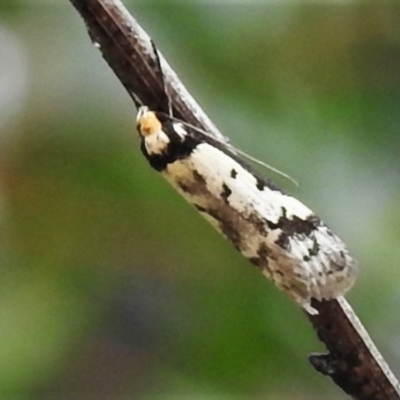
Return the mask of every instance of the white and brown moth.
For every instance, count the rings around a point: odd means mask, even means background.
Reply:
[[[357,265],[343,241],[337,236],[307,207],[295,198],[284,193],[271,182],[255,172],[225,144],[182,122],[178,122],[164,113],[151,111],[143,105],[137,113],[137,125],[141,140],[141,150],[151,166],[163,175],[183,197],[196,207],[198,211],[248,259],[291,298],[299,304],[311,315],[319,313],[311,304],[312,298],[320,301],[337,298],[349,290],[355,282],[357,271]]]

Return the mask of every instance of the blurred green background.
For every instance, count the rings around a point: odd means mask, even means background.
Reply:
[[[75,399],[79,400],[148,399],[342,399],[347,398],[329,380],[315,373],[305,360],[309,352],[323,349],[302,313],[193,211],[146,163],[140,153],[133,104],[88,37],[80,17],[68,1],[1,0],[0,7],[0,269],[0,399]],[[254,2],[204,1],[131,1],[126,5],[153,38],[192,93],[225,135],[243,150],[287,172],[301,183],[298,188],[264,171],[317,212],[346,241],[360,262],[362,274],[348,298],[395,372],[400,376],[400,155],[400,3],[396,1],[262,1]]]

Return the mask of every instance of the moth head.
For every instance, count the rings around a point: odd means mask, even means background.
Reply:
[[[141,136],[145,138],[150,135],[155,134],[161,131],[162,127],[161,123],[154,112],[149,110],[147,106],[143,106],[139,108],[136,119],[137,128]]]
[[[141,138],[142,138],[143,148],[148,155],[160,155],[166,153],[168,149],[170,143],[170,139],[167,134],[163,131],[163,127],[160,121],[155,112],[149,110],[147,106],[143,106],[139,108],[136,120],[137,128]]]

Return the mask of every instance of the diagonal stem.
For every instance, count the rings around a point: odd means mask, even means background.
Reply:
[[[119,0],[70,0],[85,22],[90,37],[129,94],[135,101],[147,105],[151,109],[158,110],[164,106],[159,102],[165,98],[164,82],[170,97],[174,116],[203,130],[220,140],[226,140],[188,92],[160,53],[159,55],[164,77],[161,80],[150,38],[130,14]],[[311,354],[310,361],[316,370],[330,377],[343,390],[355,399],[364,400],[391,400],[400,399],[400,385],[353,310],[343,297],[334,300],[321,302],[314,301],[312,305],[319,311],[319,315],[308,316],[319,338],[326,346],[328,354]]]

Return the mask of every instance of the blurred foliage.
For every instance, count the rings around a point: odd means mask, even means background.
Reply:
[[[326,379],[317,375],[307,364],[306,355],[322,348],[299,308],[292,304],[213,231],[142,159],[134,124],[135,110],[124,90],[88,39],[83,23],[69,2],[3,1],[0,5],[0,216],[1,220],[0,343],[0,399],[159,399],[170,398],[259,399],[346,398]],[[286,182],[280,183],[312,207],[347,241],[361,263],[361,276],[349,298],[394,369],[400,371],[399,285],[400,185],[399,133],[400,115],[400,6],[396,1],[348,2],[271,2],[262,3],[131,1],[127,4],[219,127],[241,148],[294,176],[302,185],[294,189]]]

